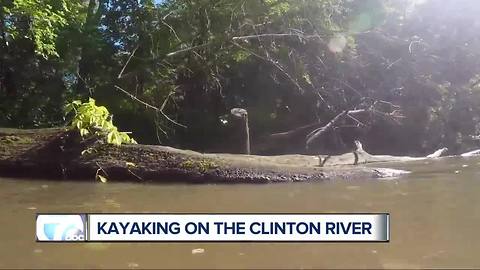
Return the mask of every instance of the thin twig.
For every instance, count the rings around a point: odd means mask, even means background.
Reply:
[[[132,94],[118,86],[119,85],[114,85],[115,88],[121,91],[127,95],[134,100],[148,107],[157,111],[160,111],[160,109],[141,100],[136,97]]]
[[[344,117],[349,115],[349,114],[353,115],[363,113],[369,111],[366,109],[360,109],[356,110],[346,110],[342,112],[336,116],[325,125],[322,127],[316,129],[309,133],[306,137],[306,144],[307,148],[316,140],[321,136],[327,132],[333,129],[339,121],[341,121]]]
[[[165,15],[162,19],[163,20],[164,20],[174,12],[172,11],[171,11]]]
[[[167,120],[176,125],[184,128],[188,127],[177,122],[172,119],[166,114],[163,111],[166,101],[163,102],[162,108],[158,108],[142,100],[141,100],[129,92],[117,85],[114,85],[114,88],[122,92],[127,95],[132,99],[146,106],[147,107],[152,109],[162,114],[162,116],[166,118]],[[121,78],[124,71],[132,58],[139,47],[138,45],[137,45],[130,55],[125,64],[120,72],[117,77],[117,80]],[[171,94],[167,95],[167,99],[169,98]]]
[[[168,27],[178,41],[181,43],[183,42],[179,37],[176,32],[174,28],[170,25],[165,22],[163,18],[161,21],[161,23],[164,25]]]
[[[160,108],[161,111],[163,111],[165,107],[168,102],[169,98],[176,92],[172,91],[167,95],[167,96],[162,104],[162,106]]]
[[[94,95],[93,94],[93,88],[89,86],[89,85],[86,81],[79,73],[78,71],[77,73],[76,73],[79,79],[83,82],[85,86],[89,91],[90,96]]]
[[[137,50],[138,50],[139,46],[140,45],[137,45],[130,55],[120,72],[117,77],[117,79],[120,79],[122,77],[123,73]]]
[[[138,179],[143,181],[144,179],[136,174],[128,168],[127,169],[129,173],[130,173]]]
[[[142,100],[138,99],[138,98],[127,91],[123,89],[117,85],[114,85],[115,88],[120,91],[127,95],[132,99],[144,105],[149,108],[161,113],[163,117],[165,117],[167,120],[176,125],[185,128],[187,128],[188,127],[184,125],[177,122],[172,119],[167,115],[160,109],[150,104],[149,104]]]
[[[366,126],[365,124],[354,117],[350,114],[347,113],[347,116],[351,119],[355,121],[359,126]]]
[[[346,82],[342,80],[335,78],[331,78],[334,80],[341,83],[342,84],[351,90],[359,96],[362,97],[364,96],[356,89],[350,85]]]
[[[240,36],[236,36],[232,38],[233,41],[237,40],[241,40],[256,39],[266,37],[271,37],[275,38],[280,37],[297,37],[307,39],[315,38],[319,38],[319,36],[317,35],[305,35],[298,33],[293,34],[291,33],[288,34],[284,33],[280,33],[274,34],[276,33],[272,33],[270,34],[260,34],[254,35]]]
[[[388,70],[394,65],[402,60],[402,58],[399,58],[393,62],[392,63],[388,65],[386,69]]]
[[[175,51],[167,54],[166,57],[172,57],[178,54],[194,50],[202,48],[210,45],[210,43],[205,43],[200,45],[194,46],[187,48]]]
[[[234,45],[244,50],[261,59],[271,64],[283,73],[297,88],[299,90],[303,92],[304,92],[304,90],[292,76],[281,66],[276,62],[272,60],[262,56],[247,48],[246,48],[235,42],[232,42]]]
[[[108,177],[108,173],[102,168],[98,162],[96,162],[94,163],[98,166],[97,173],[97,175],[99,171],[102,171],[105,175],[106,176]]]

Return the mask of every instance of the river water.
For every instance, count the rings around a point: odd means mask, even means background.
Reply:
[[[73,182],[59,182],[44,180],[19,180],[0,178],[0,268],[7,268],[265,268],[378,268],[459,267],[480,268],[480,178],[480,159],[447,158],[435,161],[407,163],[390,167],[414,171],[410,175],[397,179],[380,180],[376,179],[329,181],[318,183],[303,183],[260,185],[150,185],[117,183]],[[80,213],[85,212],[158,212],[256,212],[260,213],[305,212],[319,213],[352,212],[391,212],[391,241],[387,243],[164,243],[98,243],[76,244],[38,243],[34,241],[34,221],[36,212]]]

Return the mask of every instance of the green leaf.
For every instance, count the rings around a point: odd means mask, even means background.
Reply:
[[[64,109],[65,111],[65,115],[69,114],[74,108],[72,104],[70,103],[66,105]]]
[[[107,136],[107,143],[112,144],[114,140],[113,138],[114,134],[113,132],[109,132]]]
[[[238,62],[242,62],[246,60],[251,54],[248,52],[242,50],[237,52],[233,55],[233,57],[234,61]]]
[[[95,131],[94,134],[103,138],[106,134],[106,140],[108,144],[120,145],[123,143],[136,143],[136,141],[129,136],[127,132],[119,132],[116,126],[112,122],[112,118],[106,107],[95,105],[95,100],[89,97],[89,101],[85,103],[81,103],[80,101],[74,101],[64,106],[70,110],[74,109],[77,107],[74,118],[72,119],[71,128],[79,130],[81,136],[83,137]]]
[[[83,128],[81,129],[80,130],[80,135],[83,137],[89,134],[89,131],[87,129]]]
[[[122,139],[118,133],[119,132],[115,132],[114,135],[114,140],[113,144],[116,145],[121,145],[122,143]]]
[[[107,141],[109,144],[120,145],[121,145],[122,141],[122,140],[118,132],[119,131],[111,131],[107,136]]]

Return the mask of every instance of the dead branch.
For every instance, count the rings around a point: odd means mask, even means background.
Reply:
[[[117,77],[117,79],[123,78],[122,77],[122,76],[127,66],[138,49],[139,47],[139,45],[137,45],[130,55],[126,62],[122,68],[120,72]]]
[[[354,109],[346,110],[338,114],[326,124],[322,126],[322,124],[318,122],[303,126],[287,131],[279,133],[269,134],[268,139],[277,141],[282,139],[282,141],[301,137],[306,138],[306,145],[307,150],[313,142],[317,140],[328,131],[341,127],[342,127],[339,122],[347,117],[355,122],[357,127],[364,127],[368,125],[359,120],[356,116],[365,113],[370,113],[373,115],[378,116],[386,120],[391,121],[397,124],[401,124],[400,120],[406,117],[401,112],[400,107],[390,102],[368,97],[362,97],[357,106],[352,108],[358,108],[358,106],[363,106],[363,109]],[[388,105],[389,109],[382,110],[376,107],[379,105]]]
[[[114,85],[114,88],[120,91],[128,96],[135,101],[140,103],[147,107],[148,108],[152,109],[158,112],[170,122],[178,126],[185,128],[187,128],[188,127],[184,125],[177,122],[172,119],[166,114],[163,111],[166,104],[173,93],[174,92],[170,92],[164,101],[161,108],[158,108],[142,100],[141,100],[129,92],[117,85]],[[117,77],[117,79],[121,79],[124,72],[129,63],[138,49],[140,45],[137,45],[130,55]]]
[[[262,56],[256,53],[249,49],[244,47],[237,43],[232,41],[232,45],[233,44],[239,48],[248,52],[260,59],[272,65],[278,69],[280,71],[290,80],[292,84],[294,84],[299,91],[304,92],[304,90],[294,78],[280,65],[275,61]]]
[[[306,148],[308,149],[313,142],[319,139],[322,135],[338,126],[337,124],[346,117],[348,117],[356,122],[360,125],[365,125],[353,116],[365,113],[373,113],[393,122],[400,124],[400,119],[405,118],[400,110],[395,110],[390,113],[380,111],[375,108],[375,103],[383,103],[392,105],[393,108],[397,108],[397,106],[385,101],[376,100],[374,104],[368,108],[364,109],[346,110],[336,116],[324,126],[316,129],[309,133],[306,137]]]
[[[113,86],[118,90],[119,90],[130,97],[132,99],[144,105],[149,108],[156,110],[156,111],[160,111],[160,109],[141,100],[136,97],[132,94],[120,87],[116,85]]]
[[[232,37],[232,40],[243,40],[256,39],[266,37],[271,37],[275,38],[282,37],[297,37],[305,39],[318,38],[320,37],[317,35],[305,35],[298,33],[293,34],[281,33],[272,33],[270,34],[259,34],[255,35],[239,36]]]
[[[346,110],[336,116],[324,126],[316,129],[309,133],[306,137],[306,145],[307,149],[309,148],[312,143],[327,132],[333,129],[337,124],[339,122],[345,118],[347,116],[351,116],[363,113],[369,111],[368,109],[359,109],[357,110]]]
[[[346,82],[340,79],[334,78],[331,79],[335,81],[336,81],[342,84],[348,88],[360,97],[363,98],[364,96],[356,89],[350,85]]]
[[[175,30],[172,26],[165,22],[165,19],[173,12],[171,12],[169,13],[160,20],[162,24],[166,26],[175,37],[181,44],[182,42],[182,41],[177,34]]]
[[[284,132],[274,133],[269,135],[268,138],[271,139],[280,139],[284,138],[286,139],[296,135],[309,132],[314,128],[316,128],[320,126],[322,124],[318,123],[315,123],[311,124],[303,126]]]
[[[132,99],[146,106],[147,107],[152,109],[158,112],[170,122],[178,126],[185,128],[187,128],[188,127],[184,125],[177,122],[172,119],[167,115],[163,112],[163,110],[145,102],[145,101],[139,99],[135,96],[130,93],[117,85],[114,85],[115,88],[120,91],[127,95]]]
[[[178,54],[190,51],[196,51],[194,50],[206,47],[210,45],[210,43],[207,43],[203,44],[187,48],[183,49],[168,53],[166,56],[167,57],[172,57]]]

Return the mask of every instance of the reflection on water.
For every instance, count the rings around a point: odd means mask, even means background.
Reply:
[[[259,185],[154,185],[76,182],[30,181],[26,180],[0,179],[0,213],[1,217],[0,246],[0,268],[30,268],[34,267],[53,268],[161,268],[248,268],[333,268],[362,268],[461,267],[480,268],[480,235],[477,231],[480,225],[480,159],[470,159],[449,158],[443,160],[405,164],[396,168],[410,170],[415,172],[401,179],[348,181],[329,181],[322,183]],[[36,212],[156,212],[257,212],[261,213],[296,212],[328,213],[339,212],[391,212],[391,243],[385,243],[207,243],[152,244],[128,243],[55,244],[34,242],[34,220]]]

